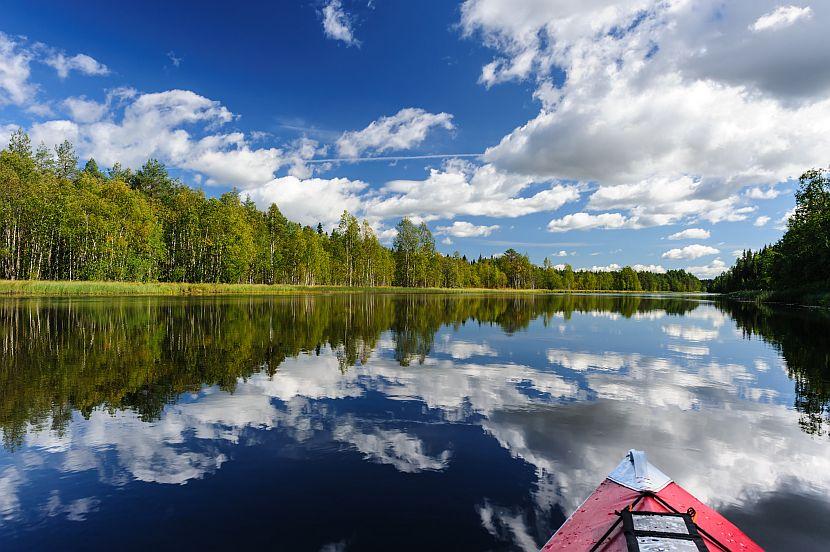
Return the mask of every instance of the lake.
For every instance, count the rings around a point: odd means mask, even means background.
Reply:
[[[343,550],[529,550],[538,549],[631,448],[646,449],[652,462],[769,549],[818,550],[830,543],[830,318],[826,311],[720,302],[694,296],[337,294],[306,296],[197,298],[10,299],[0,300],[0,549],[133,549],[254,548],[335,552]]]

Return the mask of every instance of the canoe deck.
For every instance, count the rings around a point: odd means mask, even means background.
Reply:
[[[543,552],[564,551],[627,551],[628,547],[618,513],[632,505],[633,512],[685,513],[691,508],[695,511],[694,521],[708,549],[714,551],[748,552],[761,551],[760,547],[724,517],[698,500],[683,488],[667,478],[649,463],[640,474],[641,478],[619,478],[625,485],[611,478],[620,471],[620,467],[609,475],[550,539],[543,548]],[[666,479],[655,477],[648,479],[655,472]],[[620,465],[630,460],[627,456]]]

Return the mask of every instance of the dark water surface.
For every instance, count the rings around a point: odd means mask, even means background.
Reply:
[[[257,546],[285,550],[536,550],[631,448],[646,449],[652,461],[699,498],[718,509],[770,549],[822,550],[830,543],[830,319],[824,311],[722,303],[679,297],[357,295],[183,299],[0,300],[0,549],[245,549]]]

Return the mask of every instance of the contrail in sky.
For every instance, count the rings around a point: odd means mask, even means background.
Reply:
[[[305,160],[304,163],[333,163],[337,162],[352,163],[368,161],[391,161],[408,160],[431,159],[436,159],[454,157],[462,157],[469,158],[482,157],[484,153],[456,153],[454,154],[434,154],[424,155],[402,156],[389,156],[367,157],[341,158],[313,159]]]

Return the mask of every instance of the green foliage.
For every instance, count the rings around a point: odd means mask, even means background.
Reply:
[[[497,259],[497,263],[501,271],[507,276],[508,284],[510,287],[519,289],[524,288],[535,288],[534,267],[527,257],[510,248],[501,256]]]
[[[407,287],[413,287],[415,280],[418,245],[419,244],[418,229],[409,219],[405,217],[399,223],[396,228],[397,233],[393,241],[393,249],[395,257],[396,267],[395,281],[396,285]]]
[[[816,169],[805,172],[800,178],[800,185],[796,195],[796,208],[789,220],[786,233],[776,244],[764,247],[756,252],[749,250],[743,252],[730,269],[713,280],[708,287],[712,291],[726,293],[745,291],[779,291],[793,289],[827,290],[830,286],[830,174],[826,171]]]
[[[250,199],[243,200],[235,190],[213,199],[171,177],[163,163],[151,158],[134,173],[117,163],[105,174],[91,158],[81,171],[77,171],[78,157],[68,140],[55,148],[55,155],[42,144],[33,155],[29,137],[20,129],[12,136],[9,148],[0,154],[0,179],[5,193],[0,199],[0,278],[11,280],[68,280],[147,281],[201,283],[320,285],[370,287],[394,285],[415,288],[450,288],[699,291],[701,282],[686,273],[651,275],[627,268],[617,273],[574,272],[570,265],[559,271],[546,260],[544,267],[534,266],[526,255],[512,249],[499,256],[471,261],[460,255],[445,256],[436,251],[435,240],[427,225],[402,218],[391,250],[382,245],[369,224],[344,211],[337,226],[328,235],[320,223],[314,228],[287,220],[275,204],[261,212]]]

